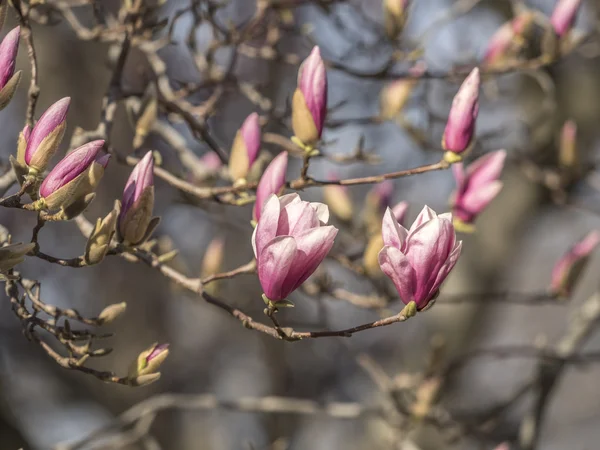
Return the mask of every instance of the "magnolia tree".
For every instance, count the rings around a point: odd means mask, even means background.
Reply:
[[[481,55],[462,55],[445,68],[427,56],[433,34],[457,22],[474,23],[494,5],[478,0],[450,2],[376,1],[327,0],[187,1],[44,1],[3,0],[0,16],[17,22],[0,43],[0,103],[5,119],[22,104],[22,132],[9,139],[16,144],[1,179],[3,216],[20,215],[15,229],[1,229],[0,270],[8,302],[26,337],[43,351],[38,355],[75,374],[122,393],[123,385],[140,389],[143,402],[91,434],[61,435],[59,448],[160,448],[222,448],[308,448],[542,448],[544,422],[559,381],[576,363],[597,361],[597,353],[582,350],[600,320],[600,296],[593,294],[579,302],[571,300],[590,257],[600,241],[600,232],[591,227],[563,254],[555,251],[545,284],[534,290],[471,288],[464,277],[446,294],[445,284],[468,257],[476,265],[485,260],[477,235],[494,242],[508,238],[480,215],[502,221],[516,200],[492,208],[508,188],[506,172],[521,174],[559,208],[588,208],[573,188],[593,177],[594,164],[579,157],[577,123],[568,119],[557,133],[551,128],[543,159],[526,145],[494,145],[494,133],[481,129],[483,110],[494,111],[517,76],[527,77],[541,94],[540,115],[519,120],[532,136],[541,122],[565,121],[558,111],[552,69],[566,59],[595,52],[599,33],[574,28],[578,12],[592,7],[576,0],[551,1],[539,11],[532,2],[507,1],[505,23],[490,28]],[[218,396],[199,381],[190,392],[179,392],[170,381],[199,365],[191,342],[181,346],[128,315],[133,293],[101,308],[89,292],[85,305],[67,300],[55,305],[42,295],[43,282],[35,271],[46,265],[45,280],[67,270],[70,280],[120,261],[140,267],[144,275],[117,282],[106,276],[102,284],[128,283],[141,298],[144,280],[164,279],[169,289],[162,300],[176,310],[181,297],[196,299],[193,307],[219,318],[215,348],[236,337],[227,350],[257,337],[275,355],[307,358],[306,341],[319,343],[307,353],[323,352],[340,367],[341,387],[357,375],[347,367],[355,365],[377,395],[361,395],[353,384],[324,398],[315,378],[303,376],[305,398],[288,389]],[[36,36],[56,24],[73,39],[108,43],[110,76],[94,128],[86,130],[69,108],[85,91],[60,98],[43,84],[55,75],[40,63],[47,46]],[[530,339],[504,346],[448,348],[440,322],[469,326],[452,315],[462,304],[493,304],[499,307],[560,308],[564,321],[545,343]],[[157,442],[152,425],[160,410],[222,409],[277,416],[267,434],[216,444],[166,434]],[[480,357],[528,359],[528,376],[507,395],[500,386],[504,370],[476,401],[460,399],[456,375],[468,363],[486,364]],[[193,242],[179,242],[171,227],[183,209],[207,212],[236,223],[235,233],[213,233],[197,272],[185,262],[185,251],[196,248]],[[336,443],[303,435],[293,418],[308,415],[324,421],[358,422],[363,430],[353,443],[338,435]],[[106,357],[112,350],[104,346],[105,328],[135,336],[140,326],[149,340],[128,365]],[[85,243],[73,257],[74,245],[50,243],[43,236],[62,222]],[[377,345],[378,335],[391,331],[394,343],[419,350],[409,364],[394,365],[394,345]],[[396,128],[393,156],[377,150],[383,139],[373,129]],[[312,304],[322,311],[335,304],[335,320],[309,320],[305,309]],[[398,168],[403,146],[416,148],[421,163]],[[127,140],[115,138],[121,109],[129,116]],[[193,64],[196,73],[188,80],[180,55],[172,57],[176,45],[186,47],[185,64]],[[129,173],[109,179],[123,194],[111,197],[104,186],[112,170]],[[177,193],[180,209],[170,209],[160,190]],[[255,79],[262,67],[279,74],[266,85]],[[430,90],[446,88],[450,101],[428,99]],[[234,267],[226,250],[254,258]],[[414,187],[399,189],[394,180],[409,177]],[[135,83],[124,81],[132,69],[142,74]],[[426,111],[427,125],[413,117],[417,110]],[[432,180],[452,176],[454,188]],[[346,106],[358,96],[364,101],[357,109]],[[199,225],[186,215],[187,231]],[[358,142],[350,143],[347,135],[358,131]],[[319,373],[317,361],[304,371]],[[296,431],[279,418],[286,414]],[[19,52],[24,69],[16,70]],[[378,113],[367,112],[378,101]],[[38,108],[38,98],[51,106]]]

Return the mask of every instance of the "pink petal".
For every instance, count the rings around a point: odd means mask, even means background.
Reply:
[[[322,225],[327,224],[329,220],[330,215],[328,206],[326,204],[318,202],[311,202],[310,204],[311,206],[316,212],[318,219]]]
[[[505,162],[507,154],[505,150],[499,150],[485,155],[479,158],[467,168],[467,175],[469,187],[478,187],[498,179],[502,172]]]
[[[256,258],[259,259],[263,249],[270,241],[274,239],[277,234],[277,228],[280,212],[280,205],[279,198],[273,194],[267,200],[263,209],[261,217],[257,224],[253,238],[253,246]]]
[[[433,296],[447,277],[457,262],[460,256],[462,249],[462,241],[458,241],[449,256],[447,260],[441,268],[436,279],[431,288],[430,292],[430,296]]]
[[[297,247],[296,257],[293,268],[290,270],[286,284],[291,286],[292,291],[296,289],[313,274],[332,248],[338,229],[333,226],[325,226],[306,231],[295,238]]]
[[[278,194],[284,186],[288,162],[288,152],[283,152],[274,158],[264,172],[257,187],[256,196],[256,200],[253,211],[254,220],[258,221],[267,198],[272,194]]]
[[[261,285],[266,296],[271,300],[276,301],[284,299],[291,293],[286,282],[286,278],[296,256],[296,243],[293,237],[286,236],[280,236],[267,243],[259,257],[258,262],[258,274]]]
[[[476,215],[480,214],[487,206],[498,194],[502,189],[503,183],[499,181],[495,181],[483,186],[476,190],[467,192],[460,203],[464,208]]]
[[[403,224],[405,217],[409,207],[409,203],[406,201],[401,201],[392,208],[392,212],[397,222],[401,225]]]
[[[277,230],[277,235],[291,235],[296,236],[305,231],[319,226],[319,221],[315,209],[312,208],[309,202],[304,202],[291,203],[284,207],[280,212]]]
[[[387,208],[382,221],[382,234],[384,245],[394,247],[403,250],[408,233],[406,229],[398,224],[390,208]]]
[[[416,281],[415,272],[405,255],[398,249],[394,247],[385,246],[379,253],[379,263],[382,270],[393,282],[402,301],[406,304],[413,300]]]
[[[409,235],[417,228],[421,225],[431,220],[438,215],[432,209],[425,205],[411,226],[409,230]]]

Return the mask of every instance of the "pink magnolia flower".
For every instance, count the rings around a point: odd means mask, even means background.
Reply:
[[[453,164],[452,169],[457,185],[457,191],[453,194],[452,211],[455,222],[470,228],[476,218],[498,194],[502,188],[503,184],[499,179],[503,169],[506,157],[506,150],[500,150],[481,157],[467,167],[466,172],[462,163]]]
[[[66,128],[66,118],[71,101],[70,97],[65,97],[51,105],[42,115],[29,134],[25,138],[27,143],[25,151],[25,161],[27,165],[41,172],[45,169],[50,160],[57,150],[59,146]]]
[[[451,215],[447,213],[438,215],[426,205],[408,230],[398,223],[389,207],[384,216],[382,227],[382,234],[384,246],[379,255],[379,263],[382,270],[394,283],[401,299],[406,304],[415,301],[418,310],[424,310],[436,296],[440,286],[455,265],[461,253],[462,241],[457,241]]]
[[[559,0],[551,16],[550,21],[556,33],[560,37],[562,37],[568,33],[572,27],[578,10],[581,4],[581,0]]]
[[[261,129],[259,117],[257,113],[251,113],[245,120],[235,137],[231,152],[229,164],[229,170],[233,180],[245,179],[250,169],[257,157],[260,149],[261,141]]]
[[[259,280],[266,297],[273,302],[282,301],[303,283],[317,268],[331,249],[338,231],[334,226],[328,226],[329,212],[325,204],[302,201],[297,193],[279,196],[271,195],[265,205],[252,238],[252,243],[257,262]]]
[[[20,36],[20,27],[17,26],[7,34],[0,44],[0,109],[3,109],[10,101],[15,92],[21,77],[21,71],[15,73],[15,68]]]
[[[591,254],[600,242],[600,232],[596,231],[592,231],[581,240],[571,247],[556,263],[553,269],[550,289],[554,294],[565,297],[569,297],[577,283],[588,261]]]
[[[265,170],[261,178],[257,187],[255,204],[253,210],[253,218],[257,221],[260,219],[261,213],[265,203],[269,197],[273,194],[277,195],[281,192],[285,185],[285,178],[288,162],[288,152],[282,152],[274,158]]]
[[[453,101],[443,136],[442,142],[442,146],[446,151],[459,154],[469,149],[471,143],[473,138],[479,106],[478,100],[479,96],[480,78],[479,69],[475,68],[465,80],[461,86]]]
[[[314,145],[321,137],[325,121],[327,102],[327,79],[325,65],[321,57],[319,46],[315,46],[309,56],[301,65],[298,72],[297,87],[293,97],[292,112],[292,126],[295,136],[306,145]]]
[[[488,65],[492,65],[500,61],[506,56],[511,56],[511,51],[522,44],[518,41],[522,39],[533,22],[534,16],[530,11],[526,11],[507,22],[502,25],[491,38],[483,58],[484,64]]]

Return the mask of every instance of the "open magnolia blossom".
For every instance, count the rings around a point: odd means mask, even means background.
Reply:
[[[461,253],[462,241],[457,241],[451,214],[447,213],[438,215],[426,205],[408,230],[398,223],[391,209],[387,209],[383,219],[382,232],[384,247],[379,254],[379,263],[382,270],[394,283],[401,299],[406,304],[415,301],[418,310],[424,310],[436,296],[441,285],[456,263]]]
[[[274,303],[285,300],[287,296],[299,287],[317,268],[332,248],[338,229],[327,224],[329,217],[328,207],[321,203],[302,201],[297,193],[281,196],[271,195],[265,204],[252,237],[252,243],[257,263],[259,279],[266,298]]]

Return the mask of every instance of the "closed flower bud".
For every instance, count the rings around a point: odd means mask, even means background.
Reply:
[[[411,93],[417,82],[413,79],[401,79],[385,85],[380,94],[380,116],[382,119],[389,120],[393,119],[400,114],[409,98]]]
[[[11,269],[16,265],[22,262],[25,258],[25,256],[35,248],[35,243],[30,243],[26,244],[20,243],[15,243],[0,247],[0,273],[3,273]]]
[[[85,144],[69,153],[53,168],[41,184],[39,192],[41,205],[45,209],[51,210],[64,209],[92,193],[97,186],[104,173],[104,170],[108,163],[110,155],[98,156],[104,144],[102,139]]]
[[[20,27],[16,27],[6,35],[0,44],[0,110],[5,108],[13,97],[21,77],[21,71],[15,73],[15,67],[20,35]]]
[[[383,0],[384,20],[386,35],[391,39],[395,39],[402,31],[406,22],[408,5],[408,0]]]
[[[150,131],[152,130],[156,122],[158,115],[158,100],[153,96],[149,101],[142,105],[140,114],[135,127],[135,137],[134,135],[133,145],[135,149],[141,147]]]
[[[104,258],[110,247],[111,241],[116,231],[116,225],[120,210],[120,203],[117,199],[115,203],[114,209],[103,219],[98,218],[96,223],[87,241],[84,258],[87,264],[91,265],[100,263]]]
[[[237,133],[234,140],[229,161],[229,169],[230,175],[233,180],[240,180],[246,178],[259,153],[261,142],[261,130],[259,117],[257,113],[253,113],[247,117],[242,126]]]
[[[272,195],[266,202],[252,238],[252,244],[257,261],[258,275],[264,293],[268,300],[274,303],[283,301],[307,279],[319,266],[331,249],[338,231],[335,227],[326,225],[329,218],[327,205],[302,201],[296,193],[279,197]]]
[[[330,184],[323,187],[323,199],[325,204],[327,204],[331,212],[339,219],[346,222],[350,222],[354,215],[353,203],[347,187],[342,185]]]
[[[273,159],[264,172],[257,187],[255,204],[253,210],[253,217],[255,221],[259,220],[261,215],[262,209],[267,200],[272,194],[279,195],[283,190],[285,186],[285,178],[288,162],[288,152],[282,152]]]
[[[217,237],[210,242],[203,257],[201,274],[202,278],[219,273],[222,268],[224,253],[224,249],[225,243],[223,238]]]
[[[575,20],[577,12],[581,4],[581,0],[558,0],[554,10],[551,16],[550,21],[555,32],[560,37],[565,36],[571,29]]]
[[[552,274],[550,289],[553,294],[562,297],[567,298],[571,295],[585,268],[589,260],[591,254],[600,242],[600,232],[596,231],[591,231],[585,238],[574,245],[557,261],[553,269]]]
[[[126,305],[125,301],[120,303],[110,305],[103,309],[98,318],[101,321],[102,325],[108,324],[112,322],[124,313],[126,309]]]
[[[475,68],[465,80],[454,98],[449,114],[442,141],[442,148],[446,150],[445,159],[451,163],[459,161],[461,158],[460,154],[466,151],[470,148],[473,139],[479,106],[478,100],[479,96],[480,78],[479,69]]]
[[[455,232],[453,227],[451,214],[447,213],[438,215],[426,205],[408,231],[397,222],[390,209],[386,211],[382,225],[382,234],[384,246],[379,255],[379,261],[381,269],[393,282],[403,303],[408,304],[414,301],[418,310],[426,308],[437,295],[440,287],[456,263],[461,253],[462,241],[457,241]]]
[[[477,217],[498,194],[504,185],[499,179],[503,169],[506,157],[506,151],[500,150],[481,157],[467,167],[465,172],[462,162],[452,165],[454,177],[458,186],[452,197],[452,211],[455,228],[459,231],[468,232],[474,232],[474,223]]]
[[[483,63],[488,67],[501,65],[508,59],[516,57],[518,53],[524,46],[528,37],[528,34],[531,29],[534,22],[534,15],[531,11],[526,11],[502,25],[491,38],[488,45],[483,58]]]
[[[327,102],[327,78],[325,66],[320,54],[319,46],[315,46],[310,55],[301,65],[298,72],[297,88],[293,96],[292,105],[292,127],[296,138],[302,142],[305,146],[312,147],[320,140],[325,122]]]
[[[148,152],[138,163],[132,171],[125,187],[122,198],[122,206],[119,218],[118,228],[120,239],[132,245],[136,245],[141,243],[147,239],[158,223],[159,218],[153,218],[152,215],[154,203],[154,190],[153,175],[154,165],[152,152]]]
[[[568,120],[563,126],[561,132],[559,148],[559,155],[558,162],[561,169],[568,170],[572,170],[577,169],[579,161],[577,146],[577,126],[574,121]]]
[[[66,127],[66,116],[68,112],[70,101],[70,97],[66,97],[58,101],[48,108],[40,118],[33,128],[27,141],[25,153],[25,162],[29,166],[31,171],[38,173],[43,172],[46,168],[51,158],[56,152],[64,134]]]
[[[26,165],[25,156],[26,149],[28,140],[30,136],[31,132],[31,128],[26,124],[23,130],[19,134],[17,145],[17,160],[20,164],[24,166]]]
[[[217,172],[223,165],[223,163],[218,155],[214,151],[209,151],[200,157],[200,162],[204,168],[211,172]]]
[[[147,375],[157,374],[160,367],[167,357],[169,353],[169,344],[159,344],[155,343],[147,349],[138,355],[138,356],[131,366],[128,374],[128,378],[133,379]]]

